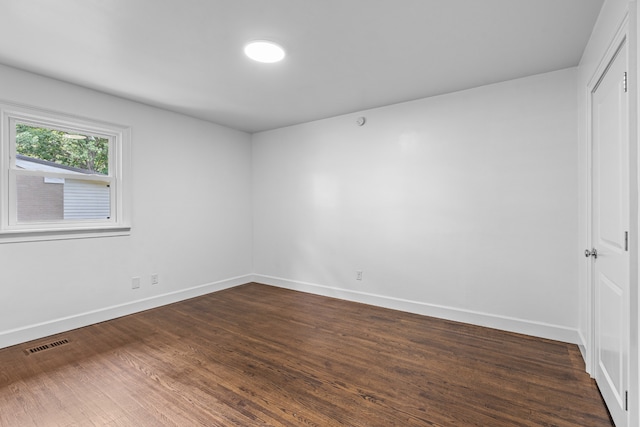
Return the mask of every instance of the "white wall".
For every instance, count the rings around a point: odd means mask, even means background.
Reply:
[[[133,150],[133,231],[130,237],[0,244],[0,347],[249,281],[255,271],[263,282],[575,342],[577,325],[576,204],[575,70],[567,70],[368,111],[365,127],[355,126],[355,114],[254,135],[252,155],[250,135],[201,121],[6,67],[0,66],[0,99],[131,126]],[[131,277],[142,277],[142,289],[131,291]],[[151,287],[149,278],[152,273],[160,273],[161,284]],[[355,281],[355,270],[364,270],[364,281]]]
[[[569,341],[578,342],[578,265],[575,257],[578,246],[578,195],[576,69],[555,72],[257,134],[253,135],[254,247],[254,271],[261,282]],[[366,126],[358,127],[355,122],[358,115],[367,116]],[[356,270],[363,270],[363,281],[356,281]]]
[[[132,132],[132,151],[133,227],[131,236],[93,239],[0,244],[0,347],[222,288],[250,281],[252,269],[251,258],[251,135],[184,116],[106,95],[6,67],[0,66],[0,99],[131,126]],[[131,279],[134,275],[142,278],[142,288],[131,290]],[[149,280],[152,273],[160,274],[160,283],[152,287]]]

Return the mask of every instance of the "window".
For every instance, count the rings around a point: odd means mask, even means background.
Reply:
[[[14,105],[0,104],[1,118],[0,166],[2,175],[0,182],[0,242],[13,241],[121,235],[129,233],[129,203],[125,185],[129,162],[129,128]]]

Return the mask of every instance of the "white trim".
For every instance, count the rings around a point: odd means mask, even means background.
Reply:
[[[578,330],[556,325],[444,306],[327,286],[256,274],[249,274],[147,298],[118,305],[65,317],[6,331],[0,332],[0,348],[3,348],[105,321],[151,309],[245,284],[255,282],[277,287],[382,307],[402,311],[522,334],[576,344],[583,350],[585,340]]]
[[[311,283],[257,274],[253,276],[256,282],[278,287],[356,302],[422,315],[523,334],[575,344],[580,344],[582,341],[578,330],[557,325],[497,315],[475,311],[386,296]]]
[[[14,345],[83,327],[158,307],[238,286],[253,281],[253,275],[246,275],[201,285],[186,289],[155,296],[122,304],[82,313],[6,331],[0,331],[0,348],[8,347]]]
[[[585,362],[585,366],[588,355],[588,351],[587,350],[588,348],[586,339],[583,334],[581,330],[576,331],[578,332],[579,343],[577,344],[579,348],[582,358]]]
[[[629,26],[628,30],[629,42],[628,56],[629,96],[629,179],[630,205],[629,220],[630,282],[629,333],[630,333],[629,374],[629,425],[640,425],[640,363],[638,341],[640,330],[640,325],[638,317],[639,303],[638,277],[639,271],[639,249],[638,244],[640,215],[639,214],[639,174],[638,117],[639,110],[638,105],[639,98],[638,83],[638,9],[637,2],[629,2]]]
[[[9,231],[3,232],[0,236],[0,244],[11,243],[58,240],[79,239],[83,239],[101,237],[110,237],[127,236],[131,235],[131,227],[116,227],[94,227],[85,229],[77,228],[79,229],[41,230],[17,231]]]

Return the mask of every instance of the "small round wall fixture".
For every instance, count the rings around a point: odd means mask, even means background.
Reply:
[[[265,40],[255,40],[245,45],[244,50],[245,54],[251,59],[263,63],[274,63],[283,60],[286,54],[284,49],[279,45],[273,42]]]
[[[356,121],[356,124],[359,126],[363,126],[366,122],[366,118],[364,117],[358,117]]]

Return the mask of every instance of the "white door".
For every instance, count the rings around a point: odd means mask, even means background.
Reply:
[[[629,312],[630,308],[628,235],[629,215],[629,163],[627,71],[627,45],[625,40],[620,46],[592,93],[592,202],[592,237],[593,249],[585,254],[593,260],[595,359],[595,378],[614,421],[617,427],[628,427],[627,406],[629,346]]]

